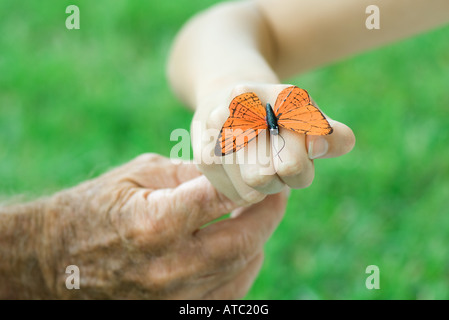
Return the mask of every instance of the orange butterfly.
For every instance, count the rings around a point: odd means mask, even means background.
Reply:
[[[279,135],[279,127],[303,134],[318,135],[327,135],[332,133],[333,129],[319,109],[312,105],[307,91],[295,86],[290,86],[282,91],[278,96],[273,109],[268,102],[265,109],[258,97],[254,92],[245,93],[238,96],[233,99],[229,107],[230,115],[224,124],[221,130],[215,146],[215,154],[218,156],[223,156],[237,151],[246,146],[251,141],[257,137],[262,130],[269,129],[271,135]]]

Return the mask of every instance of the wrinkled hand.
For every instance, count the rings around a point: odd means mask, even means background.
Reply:
[[[281,219],[285,209],[286,195],[282,193],[268,197],[265,201],[253,206],[235,210],[231,218],[201,227],[236,208],[235,204],[215,190],[206,178],[199,173],[192,164],[174,165],[166,158],[153,154],[146,154],[100,177],[55,195],[47,203],[43,223],[42,238],[38,244],[39,260],[46,285],[51,298],[178,299],[227,299],[242,298],[248,291],[258,272],[263,260],[263,246]],[[70,265],[77,265],[80,271],[80,290],[68,290],[65,285],[67,277],[66,267]]]
[[[229,105],[233,98],[240,94],[247,92],[255,92],[264,106],[267,101],[273,106],[279,93],[289,85],[255,84],[253,85],[242,85],[213,94],[199,102],[192,126],[192,142],[195,159],[199,164],[199,168],[209,179],[218,190],[234,201],[241,204],[254,203],[260,201],[268,194],[278,193],[286,185],[292,188],[304,188],[310,185],[314,177],[314,159],[338,157],[352,150],[355,142],[354,134],[349,127],[326,116],[333,129],[333,133],[326,136],[313,136],[300,134],[281,128],[280,133],[285,140],[285,147],[276,152],[269,146],[270,140],[266,140],[269,156],[272,160],[273,170],[267,174],[266,165],[259,163],[235,160],[242,159],[246,148],[249,156],[256,154],[256,140],[251,141],[246,147],[233,154],[225,156],[212,163],[209,156],[213,151],[213,146],[220,130],[229,115]],[[216,128],[216,133],[212,140],[201,134]],[[283,146],[278,140],[277,145]]]

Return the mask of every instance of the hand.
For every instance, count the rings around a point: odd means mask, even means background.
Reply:
[[[204,173],[218,190],[234,201],[243,205],[260,201],[268,194],[274,194],[280,192],[285,185],[294,188],[305,188],[312,183],[314,176],[314,159],[338,157],[352,150],[355,143],[355,138],[351,129],[342,123],[333,120],[326,116],[333,129],[333,133],[326,136],[313,136],[300,134],[280,128],[280,133],[285,140],[285,146],[275,151],[269,147],[270,140],[266,140],[272,161],[273,170],[267,172],[265,164],[256,163],[250,164],[246,161],[235,161],[235,159],[242,159],[245,151],[243,148],[234,155],[229,155],[222,157],[213,163],[208,157],[212,150],[221,128],[229,115],[229,105],[232,99],[238,95],[247,92],[255,92],[264,106],[267,101],[273,106],[279,93],[290,85],[256,84],[253,85],[243,85],[221,91],[202,100],[197,108],[192,126],[192,142],[195,159],[199,164],[200,171]],[[207,129],[215,129],[214,141],[200,135]],[[256,154],[256,140],[252,140],[247,146],[249,155]],[[269,139],[277,139],[276,144],[281,147],[283,143],[278,138],[273,136]]]
[[[42,233],[36,249],[47,290],[41,290],[50,293],[46,298],[131,299],[213,299],[229,299],[242,298],[249,289],[259,270],[263,257],[263,246],[281,219],[285,208],[286,198],[284,193],[269,197],[260,204],[234,211],[231,218],[201,227],[236,208],[234,203],[216,191],[205,177],[200,174],[193,165],[184,164],[174,165],[166,158],[153,154],[146,154],[100,177],[55,195],[45,205]],[[80,271],[80,290],[68,290],[65,285],[66,277],[65,270],[68,265],[77,265]]]

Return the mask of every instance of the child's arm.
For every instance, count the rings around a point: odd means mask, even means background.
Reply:
[[[353,0],[330,1],[318,0],[262,0],[225,3],[218,5],[196,16],[182,29],[174,44],[168,67],[169,79],[175,91],[182,100],[196,111],[193,126],[220,129],[228,115],[228,104],[234,96],[245,91],[254,91],[264,100],[274,101],[277,95],[285,86],[278,86],[281,79],[352,54],[431,28],[449,20],[449,2],[445,0],[426,1],[422,0],[407,1]],[[254,202],[263,198],[264,194],[277,192],[285,184],[295,188],[306,187],[313,180],[313,162],[309,159],[340,156],[351,150],[354,144],[354,137],[351,130],[343,124],[330,120],[334,131],[331,135],[320,138],[283,132],[287,145],[280,155],[283,160],[276,169],[278,175],[264,176],[254,166],[242,165],[199,165],[201,169],[218,189],[234,200],[241,198],[247,202]],[[373,4],[380,7],[381,30],[368,30],[365,25],[366,7]],[[194,154],[198,158],[204,144],[199,137],[192,134]]]
[[[199,99],[211,91],[219,89],[224,85],[234,85],[243,81],[278,82],[278,76],[284,78],[343,57],[412,35],[449,22],[449,1],[445,0],[341,0],[337,1],[323,0],[260,0],[226,3],[218,5],[192,19],[181,31],[174,46],[169,63],[169,78],[174,89],[189,106],[195,109]],[[380,10],[380,30],[368,30],[364,24],[368,15],[364,12],[369,5],[377,5]]]
[[[327,0],[261,0],[256,2],[271,29],[278,48],[274,71],[282,78],[293,76],[306,70],[326,64],[342,58],[422,32],[449,22],[449,0],[342,0],[337,1]],[[370,5],[375,5],[379,8],[380,18],[380,29],[368,30],[365,23],[370,14],[365,12]]]

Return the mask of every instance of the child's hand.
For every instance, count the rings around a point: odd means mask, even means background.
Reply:
[[[221,157],[214,156],[214,147],[219,133],[224,123],[229,116],[229,105],[233,98],[245,92],[255,92],[264,106],[268,101],[273,107],[279,93],[290,85],[256,84],[250,85],[242,85],[213,94],[199,102],[192,126],[192,141],[194,154],[199,168],[208,178],[215,187],[229,198],[241,204],[254,203],[262,200],[266,195],[280,192],[285,185],[294,188],[304,188],[310,185],[314,177],[314,168],[313,159],[337,157],[347,153],[352,149],[355,143],[355,138],[351,129],[343,124],[326,117],[333,129],[333,133],[325,136],[316,136],[300,134],[281,128],[279,132],[282,137],[265,135],[268,138],[263,138],[263,133],[259,137],[265,140],[271,161],[271,171],[266,165],[243,159],[244,154],[248,151],[249,159],[253,159],[257,156],[256,140],[251,141],[248,146],[232,154]],[[269,139],[274,139],[275,148],[269,146]],[[214,137],[209,137],[212,132]]]

